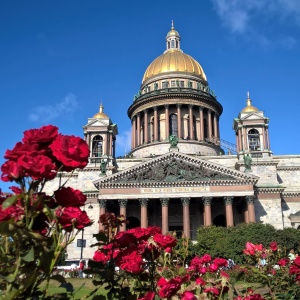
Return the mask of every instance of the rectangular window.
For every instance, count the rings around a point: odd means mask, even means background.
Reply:
[[[162,83],[162,88],[166,88],[167,86],[167,82],[165,81],[163,82]]]
[[[177,81],[173,80],[171,82],[171,87],[175,87],[176,86],[176,82]]]
[[[180,87],[184,87],[184,81],[182,81],[184,80],[180,81]]]

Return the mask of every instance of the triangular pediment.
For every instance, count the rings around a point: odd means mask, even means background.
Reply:
[[[244,121],[245,120],[262,120],[266,119],[263,115],[263,113],[251,112],[253,113],[250,113],[246,115],[241,117],[240,119]]]
[[[259,178],[248,173],[241,172],[234,169],[228,168],[221,165],[204,160],[196,156],[191,156],[177,152],[171,152],[166,154],[142,163],[136,165],[127,169],[106,177],[97,180],[93,182],[98,189],[112,187],[116,188],[121,187],[162,186],[161,185],[167,186],[175,184],[181,186],[188,184],[205,185],[243,185],[247,184],[253,185],[257,182]]]
[[[108,126],[109,124],[109,120],[103,120],[95,119],[91,119],[93,120],[89,120],[88,124],[83,127],[95,127]]]

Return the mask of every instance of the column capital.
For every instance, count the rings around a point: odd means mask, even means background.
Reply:
[[[177,108],[181,108],[182,104],[176,104]]]
[[[136,116],[133,116],[132,119],[132,121],[135,121],[136,120]]]
[[[232,196],[226,196],[228,197],[224,197],[224,201],[225,205],[232,205],[234,197]]]
[[[169,104],[164,104],[165,109],[169,108]]]
[[[137,114],[137,117],[140,117],[141,115],[141,113],[139,111]]]
[[[107,200],[102,199],[98,199],[98,201],[100,208],[106,208],[107,204]]]
[[[203,107],[199,106],[199,111],[203,111]]]
[[[255,200],[255,196],[254,196],[250,195],[252,196],[247,196],[245,197],[247,204],[254,204]]]
[[[183,206],[189,206],[190,204],[190,199],[192,198],[188,197],[183,197],[185,198],[181,198],[181,201]]]
[[[210,206],[212,202],[212,199],[214,198],[210,197],[204,197],[202,198],[203,204],[204,205],[209,205]]]
[[[155,105],[153,108],[154,111],[157,111],[158,109],[157,105],[156,107]]]
[[[144,111],[144,114],[146,114],[148,113],[148,109],[144,109],[143,113]]]
[[[148,199],[146,198],[144,199],[139,199],[140,206],[143,207],[147,207],[148,203]]]
[[[126,199],[119,199],[118,202],[119,202],[119,206],[122,208],[126,208],[128,200]]]
[[[161,206],[168,206],[170,199],[171,198],[160,198]]]
[[[188,105],[189,109],[191,109],[195,106],[191,104],[190,104]]]

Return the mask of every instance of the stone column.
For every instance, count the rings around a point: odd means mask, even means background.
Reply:
[[[213,120],[214,124],[214,128],[213,126],[214,131],[213,134],[215,139],[215,143],[217,144],[218,134],[217,121],[217,117],[215,112],[214,114]]]
[[[107,134],[104,135],[103,146],[103,155],[107,155],[108,142],[108,138]]]
[[[139,199],[140,204],[141,208],[141,227],[143,228],[147,228],[148,226],[147,211],[148,199]]]
[[[246,200],[247,204],[248,212],[249,223],[254,223],[256,222],[255,211],[255,204],[254,206],[255,200],[255,196],[246,196]]]
[[[120,215],[123,215],[126,220],[126,209],[128,200],[126,199],[121,199],[119,200],[118,200],[120,208]],[[122,226],[120,226],[119,230],[122,231],[126,231],[126,223],[123,223]]]
[[[140,133],[141,128],[141,124],[140,113],[138,113],[137,116],[137,145],[138,147],[141,143],[141,131]]]
[[[205,221],[205,226],[210,226],[212,224],[211,209],[212,197],[203,197],[202,199],[204,207]]]
[[[144,112],[144,143],[146,143],[147,144],[149,140],[148,124],[148,112],[147,108]]]
[[[178,121],[177,119],[178,127],[178,136],[181,140],[182,136],[182,132],[181,117],[181,105],[179,104],[177,104],[177,115]]]
[[[234,197],[230,196],[232,197],[224,197],[225,208],[226,216],[226,223],[227,227],[231,227],[234,226],[233,211],[232,205]]]
[[[170,199],[168,198],[161,198],[160,200],[162,208],[162,234],[166,234],[169,230],[168,213],[168,207]]]
[[[211,142],[212,134],[212,123],[211,114],[211,110],[208,110],[208,137]]]
[[[241,129],[242,128],[238,127],[238,131],[239,145],[239,152],[243,150],[243,146],[242,135]]]
[[[136,146],[136,117],[133,117],[132,122],[132,148],[133,150]]]
[[[247,140],[247,135],[246,128],[243,128],[244,140],[243,150],[249,150],[249,146]]]
[[[266,131],[266,140],[267,138],[266,147],[269,151],[270,149],[270,144],[269,135],[268,126],[267,124],[265,129]]]
[[[193,105],[189,105],[189,134],[190,132],[189,137],[192,140],[194,140],[194,136],[193,123],[193,109],[192,111]]]
[[[112,156],[112,145],[113,139],[112,134],[109,134],[109,146],[108,155]]]
[[[202,141],[204,138],[204,125],[203,112],[203,108],[201,107],[199,107],[199,111],[200,123],[200,140]]]
[[[165,107],[165,139],[168,139],[170,134],[169,125],[169,105],[166,104],[164,107]]]
[[[243,212],[244,214],[244,221],[247,225],[249,223],[249,219],[248,208],[246,205]]]
[[[107,201],[103,199],[98,199],[99,207],[100,205],[100,210],[99,215],[100,213],[99,220],[99,231],[103,230],[104,229],[104,225],[103,227],[102,223],[100,223],[100,216],[104,214],[105,214],[106,210]]]
[[[183,207],[183,230],[185,237],[190,238],[190,214],[189,212],[190,198],[188,197],[184,198],[181,198],[181,200]]]
[[[239,144],[238,132],[236,132],[236,150],[238,154],[240,150],[238,149],[240,149]]]
[[[152,108],[154,109],[154,141],[158,141],[158,110],[157,112],[158,108],[156,107]]]

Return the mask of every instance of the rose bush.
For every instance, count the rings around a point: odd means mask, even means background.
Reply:
[[[1,179],[6,182],[14,182],[17,186],[11,187],[12,193],[7,195],[0,194],[0,299],[39,299],[39,296],[46,300],[46,291],[50,279],[55,279],[62,283],[66,281],[63,276],[52,275],[56,261],[67,246],[72,242],[79,231],[92,224],[92,222],[85,212],[79,208],[85,204],[86,196],[80,191],[61,186],[51,195],[46,195],[43,191],[45,184],[56,177],[60,171],[72,172],[77,168],[83,168],[88,164],[89,151],[88,146],[81,138],[59,134],[57,127],[50,125],[25,131],[22,141],[17,143],[12,150],[7,150],[4,156],[6,160],[1,167]],[[44,280],[46,282],[41,290],[41,284]],[[66,295],[64,299],[70,299]]]

